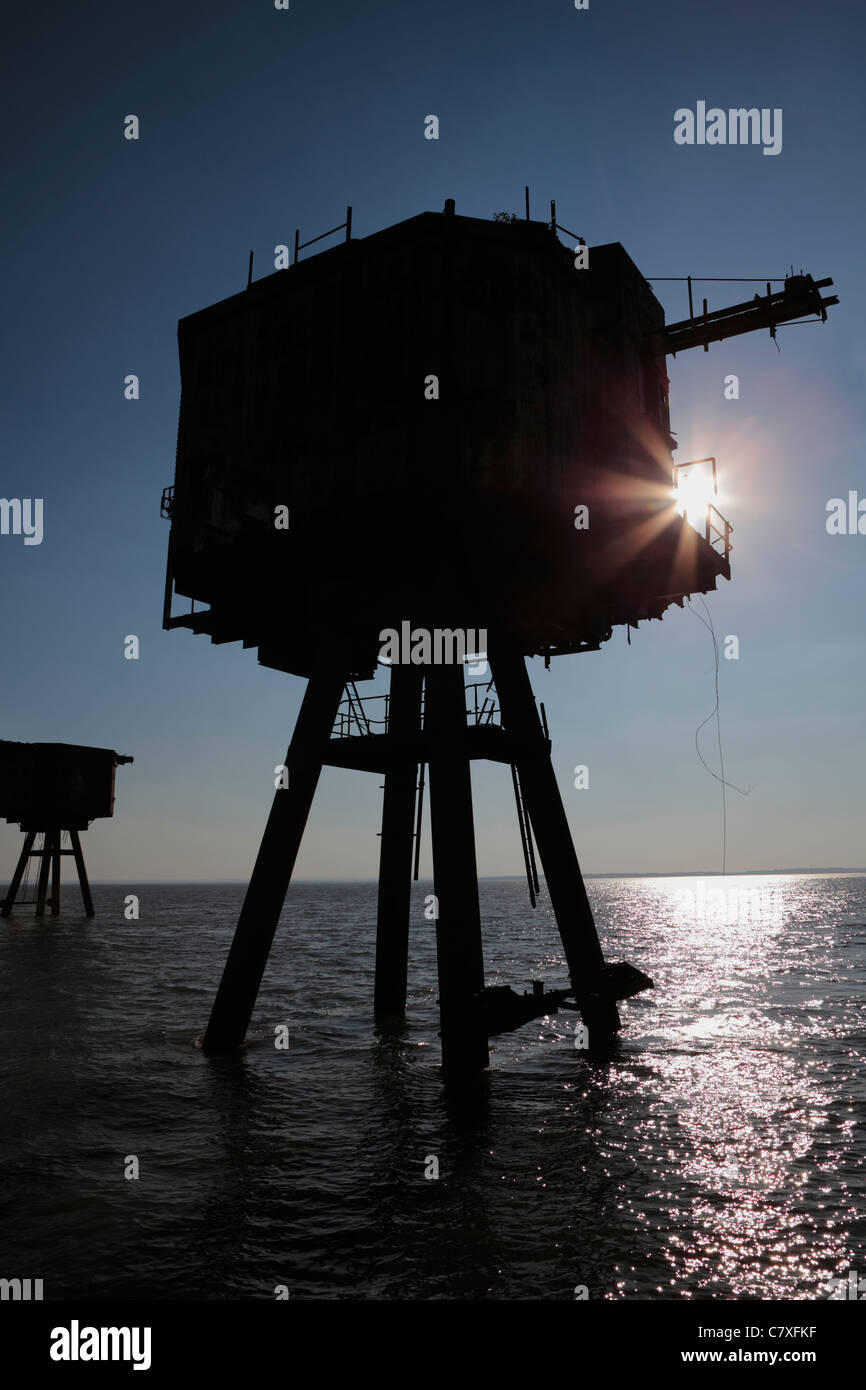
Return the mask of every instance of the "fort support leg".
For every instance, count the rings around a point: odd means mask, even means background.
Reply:
[[[9,887],[7,895],[0,906],[0,916],[7,918],[11,915],[24,872],[35,840],[36,832],[28,831],[25,837],[25,841]]]
[[[52,833],[51,849],[52,853],[51,901],[51,915],[56,917],[60,913],[61,865],[61,831],[57,830]]]
[[[605,963],[545,736],[522,655],[507,649],[491,652],[491,668],[500,704],[504,728],[522,747],[517,761],[524,801],[537,842],[547,886],[559,930],[573,986],[578,997]],[[621,1026],[615,1002],[597,999],[582,1012],[590,1033],[613,1033]]]
[[[414,832],[414,815],[417,791],[418,764],[405,762],[396,765],[386,773],[383,804],[378,900],[374,1010],[377,1017],[401,1016],[406,1010],[409,928]],[[388,733],[395,740],[418,733],[420,726],[422,677],[420,667],[394,666],[391,671]]]
[[[426,669],[427,694],[425,728],[430,737],[429,775],[435,892],[438,908],[436,927],[443,1071],[446,1078],[483,1070],[489,1063],[486,1029],[480,995],[484,985],[484,975],[469,761],[461,747],[466,723],[462,666],[443,666]]]
[[[204,1050],[211,1052],[229,1051],[242,1043],[248,1027],[322,767],[323,757],[344,688],[345,673],[315,672],[308,683],[286,759],[290,785],[276,793],[204,1039]]]
[[[88,917],[93,917],[95,913],[86,870],[83,853],[80,842],[78,830],[70,830],[70,839],[77,870],[82,897],[85,908],[85,912]]]
[[[44,916],[48,887],[49,874],[51,863],[50,849],[51,841],[51,831],[45,831],[38,879],[37,896],[35,916]]]

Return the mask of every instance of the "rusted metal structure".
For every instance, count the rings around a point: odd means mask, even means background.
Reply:
[[[491,1011],[485,997],[470,780],[473,757],[510,764],[531,893],[537,888],[536,843],[571,975],[571,998],[596,1041],[619,1028],[616,1001],[650,985],[638,971],[605,965],[553,769],[546,722],[532,695],[524,658],[597,650],[617,625],[635,626],[730,577],[730,526],[709,504],[699,528],[676,513],[666,354],[811,315],[826,318],[825,282],[793,275],[780,291],[668,326],[650,286],[619,243],[574,250],[561,243],[553,204],[550,224],[457,217],[450,199],[442,214],[426,213],[360,240],[352,240],[349,209],[344,243],[314,257],[295,264],[180,322],[181,405],[175,483],[162,497],[171,524],[163,624],[257,648],[260,663],[309,679],[287,760],[290,786],[277,792],[204,1043],[211,1051],[231,1048],[244,1038],[322,764],[384,772],[375,1011],[398,1016],[405,1008],[410,880],[417,855],[424,768],[429,774],[444,1067],[456,1072],[485,1066]],[[484,633],[492,675],[480,708],[459,663],[402,656],[393,667],[386,716],[376,725],[353,684],[375,675],[385,629]],[[190,611],[174,614],[175,593],[191,600]]]
[[[113,816],[116,766],[133,762],[133,757],[120,755],[111,749],[56,743],[24,743],[0,740],[0,815],[10,823],[18,823],[26,838],[5,899],[0,904],[0,916],[9,917],[17,903],[35,903],[37,917],[43,915],[48,903],[54,916],[60,912],[61,858],[69,854],[75,860],[86,916],[95,915],[79,835],[95,819]],[[18,896],[31,858],[38,861],[39,868],[34,897]],[[70,848],[63,848],[63,834],[69,835]],[[40,846],[36,847],[37,836],[43,837]]]

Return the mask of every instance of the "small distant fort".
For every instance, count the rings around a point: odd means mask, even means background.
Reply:
[[[9,889],[0,907],[0,916],[8,918],[17,904],[35,904],[36,916],[42,916],[49,904],[52,916],[60,912],[61,857],[72,856],[76,865],[86,916],[95,915],[79,834],[95,819],[113,817],[116,766],[133,762],[133,757],[121,755],[110,749],[58,743],[28,743],[0,740],[0,817],[18,825],[26,837]],[[31,859],[39,865],[32,895],[27,882]]]

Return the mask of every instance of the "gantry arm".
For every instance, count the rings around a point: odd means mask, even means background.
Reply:
[[[775,336],[775,326],[816,315],[826,322],[826,308],[839,302],[836,296],[822,298],[820,291],[834,283],[830,277],[815,282],[810,275],[796,275],[785,279],[783,291],[771,292],[768,283],[767,294],[723,309],[703,312],[665,327],[664,332],[658,336],[659,353],[670,354],[760,329],[769,328],[771,336]]]

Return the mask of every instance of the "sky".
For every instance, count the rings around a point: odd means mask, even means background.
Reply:
[[[257,666],[255,652],[161,627],[168,524],[158,513],[162,489],[173,481],[179,397],[176,320],[244,288],[251,248],[258,276],[273,271],[274,246],[333,228],[353,205],[353,235],[362,237],[454,198],[458,214],[522,212],[525,183],[541,220],[555,197],[559,222],[595,245],[620,240],[674,320],[687,315],[686,287],[660,276],[782,277],[790,266],[836,282],[829,322],[754,334],[668,360],[678,461],[714,455],[720,464],[720,508],[733,524],[732,579],[706,598],[717,635],[739,637],[739,659],[719,662],[720,721],[728,790],[726,860],[728,871],[864,865],[865,536],[827,534],[827,501],[866,493],[863,268],[866,17],[849,1],[704,5],[595,0],[582,12],[565,0],[328,3],[171,3],[38,6],[7,24],[2,62],[6,111],[1,496],[43,499],[43,543],[0,534],[0,737],[111,746],[136,760],[118,771],[115,819],[95,822],[83,841],[92,878],[132,882],[248,877],[304,687],[300,679]],[[584,872],[708,872],[722,867],[722,790],[697,757],[694,730],[714,708],[712,639],[691,611],[674,609],[630,635],[620,628],[600,652],[529,663],[534,689],[546,706],[557,773]],[[300,878],[376,877],[381,806],[379,777],[325,769],[296,871]],[[473,765],[479,873],[518,874],[523,868],[507,767]],[[676,144],[674,112],[697,105],[782,109],[782,149]],[[17,826],[0,824],[0,876],[10,876],[21,841]],[[761,286],[703,285],[712,309],[748,296]],[[713,724],[702,730],[703,757],[718,771]],[[124,377],[140,376],[140,400],[124,400]],[[724,399],[724,378],[739,376],[739,400]],[[126,115],[139,116],[139,140],[124,139]],[[439,116],[439,140],[424,139],[426,115]],[[124,659],[126,635],[139,636],[139,660]],[[589,787],[573,787],[576,765],[588,767]],[[421,873],[432,871],[426,833]]]

